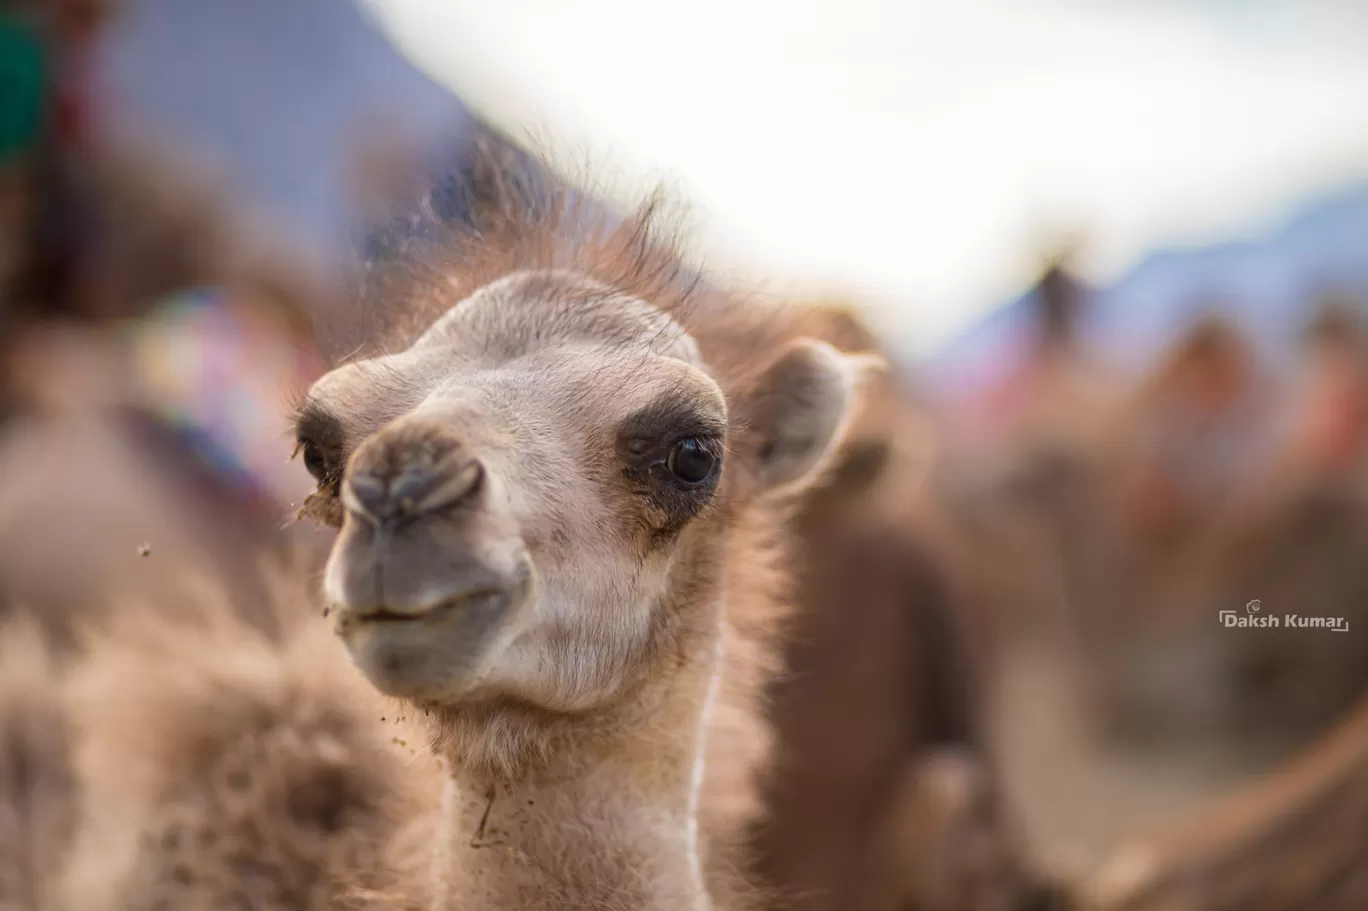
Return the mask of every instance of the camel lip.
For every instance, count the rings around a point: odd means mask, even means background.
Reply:
[[[381,605],[361,610],[347,610],[346,621],[352,625],[397,625],[435,620],[462,609],[504,597],[504,591],[491,588],[480,588],[446,598],[428,607],[415,610],[399,610],[387,605]]]
[[[402,613],[391,608],[375,608],[360,616],[340,617],[334,631],[347,650],[355,667],[382,693],[403,699],[456,699],[478,680],[502,649],[517,613],[519,603],[514,595],[501,588],[481,588],[443,599],[420,613]]]

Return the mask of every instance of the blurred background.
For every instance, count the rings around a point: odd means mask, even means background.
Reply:
[[[1127,839],[1251,782],[1325,733],[1358,704],[1368,685],[1368,49],[1368,6],[1351,0],[901,0],[657,3],[445,0],[11,0],[0,4],[6,87],[0,221],[0,588],[57,618],[130,586],[157,598],[159,560],[180,560],[237,581],[260,541],[327,539],[288,520],[312,483],[290,456],[289,408],[326,363],[362,345],[373,320],[347,293],[371,259],[391,255],[406,206],[460,221],[459,205],[426,191],[461,169],[479,135],[543,151],[554,174],[617,208],[659,182],[692,204],[688,255],[721,279],[847,309],[870,327],[896,366],[898,416],[920,447],[906,507],[951,552],[962,612],[983,642],[986,734],[1029,841],[1055,870],[1090,870]],[[1343,618],[1349,630],[1225,628],[1226,612]],[[826,609],[860,619],[861,601],[835,596]]]

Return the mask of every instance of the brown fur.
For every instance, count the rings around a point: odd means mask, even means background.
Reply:
[[[721,291],[682,261],[675,250],[684,228],[663,194],[653,195],[637,210],[613,225],[604,209],[549,178],[537,164],[520,161],[514,149],[486,139],[475,153],[466,192],[475,212],[475,228],[434,226],[435,239],[393,263],[379,264],[368,275],[361,293],[383,324],[375,336],[379,350],[395,350],[413,341],[455,302],[473,290],[517,271],[560,269],[583,274],[620,293],[644,300],[676,319],[708,353],[708,362],[724,388],[741,390],[756,368],[758,353],[775,351],[782,342],[811,333],[815,311],[770,300],[744,298]]]
[[[285,635],[273,640],[245,622],[218,590],[188,590],[196,615],[176,618],[130,605],[108,624],[85,631],[87,660],[75,669],[65,688],[74,729],[82,732],[74,761],[83,798],[78,841],[60,879],[61,909],[217,909],[229,907],[287,909],[334,907],[345,884],[369,882],[386,836],[433,795],[435,780],[425,757],[398,742],[412,737],[393,718],[382,724],[387,708],[355,674],[315,616],[298,613],[311,597],[277,574],[272,608]]]
[[[778,757],[765,786],[765,816],[756,838],[761,867],[779,909],[900,909],[910,905],[922,911],[976,908],[991,900],[1005,907],[1034,907],[1042,889],[999,791],[982,723],[981,689],[986,682],[985,639],[963,578],[964,570],[925,490],[934,451],[933,431],[891,376],[869,387],[866,400],[825,483],[808,493],[797,519],[797,611],[788,636],[784,671],[769,689]],[[815,313],[821,336],[849,351],[878,351],[876,340],[849,311],[826,306]],[[940,804],[937,756],[949,750],[955,770],[966,770],[963,799]]]
[[[0,909],[7,911],[45,911],[53,907],[52,882],[63,861],[75,823],[77,795],[71,753],[72,734],[61,704],[58,679],[41,632],[28,617],[17,616],[0,623]]]

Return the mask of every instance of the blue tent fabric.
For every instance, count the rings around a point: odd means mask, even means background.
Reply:
[[[178,141],[220,169],[245,198],[317,248],[344,258],[354,250],[356,214],[347,179],[358,129],[376,114],[400,126],[429,157],[434,173],[452,163],[478,123],[455,95],[430,79],[397,51],[356,3],[337,0],[126,0],[101,49],[99,76],[111,95],[114,120],[148,126],[155,134]]]

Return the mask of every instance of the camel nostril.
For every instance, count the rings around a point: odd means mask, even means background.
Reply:
[[[439,483],[439,478],[433,471],[420,471],[411,469],[403,472],[394,480],[391,490],[391,499],[401,514],[411,515],[415,513],[417,505]]]
[[[349,476],[343,485],[342,496],[344,504],[350,511],[378,518],[386,517],[388,510],[388,485],[380,478],[368,473]]]
[[[457,505],[473,496],[480,488],[484,473],[481,463],[472,459],[453,467],[449,462],[422,468],[410,466],[388,481],[374,473],[366,472],[357,473],[347,478],[343,486],[343,504],[354,513],[374,521],[386,521],[398,518],[414,518],[439,509]]]
[[[484,476],[483,464],[476,460],[469,460],[453,470],[443,472],[439,482],[428,490],[418,503],[419,508],[424,511],[434,510],[457,505],[468,500],[478,492],[481,487]]]

